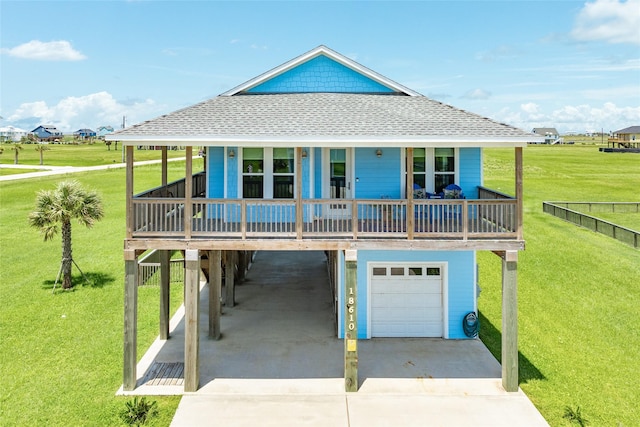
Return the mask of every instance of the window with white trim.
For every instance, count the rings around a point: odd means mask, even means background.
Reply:
[[[455,183],[455,148],[435,148],[434,155],[434,189],[436,193],[442,192],[447,185]]]
[[[289,199],[294,198],[295,170],[295,148],[266,148],[244,147],[242,151],[242,198]]]
[[[414,148],[413,161],[413,169],[414,197],[416,197],[416,191],[424,189],[428,192],[437,194],[442,192],[447,185],[456,183],[456,148]]]

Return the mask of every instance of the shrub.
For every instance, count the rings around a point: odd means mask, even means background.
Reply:
[[[571,422],[583,427],[587,426],[590,422],[585,418],[583,417],[580,406],[577,406],[575,410],[569,406],[567,406],[564,413],[563,417]]]
[[[149,418],[156,416],[158,412],[157,409],[157,401],[147,401],[146,397],[140,398],[136,397],[132,400],[130,400],[125,403],[125,408],[120,415],[122,420],[128,425],[139,426],[145,424]]]

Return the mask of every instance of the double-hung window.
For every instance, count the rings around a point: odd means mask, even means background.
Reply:
[[[295,168],[295,150],[291,148],[252,148],[242,148],[242,198],[290,199],[294,198]]]
[[[422,189],[426,188],[427,178],[427,165],[426,148],[414,148],[413,165],[413,174],[414,188],[418,187]]]
[[[294,173],[295,163],[294,148],[273,148],[273,198],[294,198]]]
[[[434,188],[436,193],[441,193],[448,184],[455,184],[455,148],[435,148],[434,157]]]
[[[452,148],[414,148],[413,153],[413,176],[414,190],[423,189],[432,193],[441,193],[446,186],[450,184],[454,184],[456,180],[456,149]]]

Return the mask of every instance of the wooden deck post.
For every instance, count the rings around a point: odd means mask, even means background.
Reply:
[[[170,257],[171,251],[167,250],[159,250],[160,266],[160,299],[159,338],[166,341],[169,337],[170,309]]]
[[[126,238],[132,238],[133,232],[133,224],[134,220],[133,215],[133,202],[134,180],[134,163],[133,146],[126,146],[125,152],[126,152],[126,217]]]
[[[295,172],[296,182],[296,237],[298,240],[302,239],[303,229],[303,219],[302,186],[302,147],[296,147],[296,168]]]
[[[407,147],[406,151],[407,187],[406,189],[407,207],[406,211],[407,235],[408,240],[413,240],[415,227],[414,223],[415,219],[413,190],[414,184],[414,151],[412,147]]]
[[[517,230],[517,240],[523,240],[523,201],[524,197],[523,192],[523,151],[522,147],[515,147],[515,170],[516,174],[515,179],[516,204]]]
[[[125,263],[124,306],[124,329],[123,370],[123,389],[127,391],[135,390],[137,379],[137,310],[138,264],[135,250],[124,250]]]
[[[185,363],[184,374],[184,392],[193,392],[197,391],[199,384],[199,292],[200,260],[198,250],[186,250],[185,257],[185,321],[185,344],[184,359]]]
[[[193,168],[192,147],[190,146],[185,147],[186,153],[185,182],[185,195],[184,218],[184,231],[186,240],[191,238],[193,219],[193,205],[192,201],[193,189],[193,174],[192,172]]]
[[[209,271],[209,337],[216,340],[220,339],[221,332],[220,327],[221,306],[220,302],[221,294],[221,278],[222,274],[221,265],[221,250],[213,250],[208,253]]]
[[[504,389],[508,392],[517,392],[519,387],[518,374],[518,330],[517,307],[517,251],[506,251],[502,258],[502,350],[501,354],[502,374],[502,382]]]
[[[345,392],[356,392],[358,389],[358,365],[357,336],[358,332],[357,311],[357,250],[345,250],[345,262],[346,266],[345,275],[345,291],[344,296],[345,310],[344,319],[345,333],[344,337],[345,381]]]
[[[225,293],[226,291],[225,306],[228,307],[234,307],[235,303],[235,251],[224,251],[225,263]]]
[[[161,149],[162,158],[161,159],[161,184],[163,188],[167,188],[166,187],[168,183],[168,166],[167,168],[168,162],[168,147],[166,146],[162,146]],[[164,197],[168,197],[165,193]]]

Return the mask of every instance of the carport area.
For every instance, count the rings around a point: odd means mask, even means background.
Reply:
[[[156,340],[138,364],[138,386],[125,395],[184,395],[172,424],[176,426],[220,425],[242,426],[257,425],[351,425],[457,425],[472,422],[476,425],[548,425],[522,391],[507,394],[501,386],[501,367],[480,340],[454,340],[407,338],[384,338],[358,341],[358,366],[359,392],[347,394],[344,387],[344,342],[335,336],[333,298],[329,283],[326,258],[323,252],[258,252],[245,281],[235,287],[236,306],[223,308],[221,323],[222,338],[218,341],[208,338],[208,286],[204,285],[200,294],[199,389],[194,393],[183,393],[181,365],[184,361],[185,333],[182,307],[171,321],[171,339],[164,341]]]

